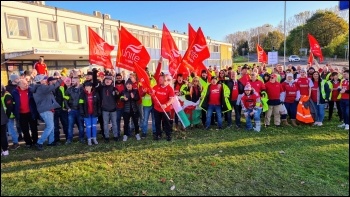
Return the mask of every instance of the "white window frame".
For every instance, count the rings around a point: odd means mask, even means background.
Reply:
[[[69,43],[81,43],[81,34],[80,25],[68,23],[66,23],[64,24],[65,34],[66,42]],[[77,33],[78,41],[69,41],[67,35],[67,26],[76,26],[77,28]]]
[[[58,41],[57,30],[57,25],[54,21],[44,20],[38,19],[38,23],[39,35],[40,40],[45,41]],[[49,38],[43,38],[43,36],[41,26],[41,22],[47,22],[51,23],[52,30],[54,38],[53,39]]]
[[[29,22],[28,17],[24,16],[21,16],[13,14],[6,14],[5,12],[6,24],[8,38],[13,39],[23,39],[27,40],[31,39],[31,34]],[[27,33],[27,36],[22,36],[10,35],[9,19],[10,17],[19,18],[23,18],[24,20]]]

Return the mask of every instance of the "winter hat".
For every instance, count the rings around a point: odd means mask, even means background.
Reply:
[[[34,82],[38,83],[39,82],[43,80],[46,80],[47,78],[47,76],[43,75],[38,75],[34,78]]]
[[[91,81],[85,81],[83,85],[84,87],[89,86],[91,86],[92,88],[93,84]]]
[[[301,71],[306,72],[308,71],[304,68],[302,68]]]
[[[252,87],[248,82],[244,88],[244,91],[248,90],[252,90]]]
[[[292,73],[289,73],[285,76],[287,77],[291,76],[289,77],[294,77]]]
[[[10,76],[10,80],[11,82],[15,81],[15,80],[20,78],[19,75],[15,74],[11,74]]]

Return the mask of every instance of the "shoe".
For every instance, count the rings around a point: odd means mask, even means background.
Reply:
[[[38,144],[37,142],[36,146],[39,151],[42,151],[43,149],[43,144]]]
[[[93,139],[92,137],[92,141],[96,146],[98,143],[98,142],[95,136]]]
[[[18,149],[20,146],[18,143],[17,144],[13,144],[11,148],[14,150]]]
[[[242,127],[239,125],[235,125],[236,130],[237,129],[240,129]]]
[[[9,151],[7,150],[5,151],[3,151],[2,154],[4,156],[8,156],[9,155]]]
[[[158,140],[161,138],[157,135],[153,135],[153,140],[159,141]]]
[[[56,146],[57,145],[56,142],[54,142],[50,144],[47,144],[47,146]]]
[[[67,140],[65,144],[66,145],[68,145],[72,143],[72,141],[71,140]]]
[[[342,128],[346,126],[344,122],[343,124],[337,126],[340,128]]]
[[[146,138],[147,136],[147,134],[146,133],[142,133],[141,136],[141,138]]]
[[[92,142],[91,139],[92,138],[88,139],[88,146],[92,146]]]
[[[136,138],[138,141],[142,139],[141,138],[139,134],[136,134]]]
[[[117,142],[119,139],[118,137],[113,137],[113,140]]]
[[[19,134],[18,139],[19,143],[21,141],[23,141],[23,135],[21,134]]]
[[[321,122],[319,122],[317,126],[323,126],[323,123]]]
[[[123,139],[124,142],[127,141],[128,137],[129,136],[125,135],[124,134]]]
[[[171,136],[167,136],[166,140],[169,141],[171,141],[172,140]]]
[[[345,130],[349,130],[349,125],[347,123],[345,126]]]

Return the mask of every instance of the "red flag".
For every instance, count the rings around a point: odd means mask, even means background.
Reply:
[[[89,38],[89,58],[90,64],[94,64],[102,66],[104,66],[104,68],[108,68],[113,69],[113,67],[110,54],[114,48],[115,47],[110,45],[106,42],[96,33],[89,27],[88,26]]]
[[[206,59],[210,57],[210,54],[209,49],[207,45],[205,37],[200,27],[197,32],[196,36],[194,40],[191,44],[189,48],[187,50],[183,58],[182,63],[180,66],[179,70],[181,71],[181,69],[186,68],[189,70],[194,71],[197,66],[204,63],[201,63]]]
[[[117,57],[118,67],[124,68],[131,71],[134,71],[134,67],[135,63],[138,64],[142,69],[146,68],[150,60],[150,57],[148,52],[146,49],[137,38],[136,38],[122,26],[119,32],[119,40],[118,53]]]
[[[192,43],[193,42],[195,38],[197,33],[189,23],[188,26],[188,49]]]
[[[179,65],[180,65],[182,59],[181,54],[177,47],[173,38],[164,23],[163,22],[163,27],[161,45],[161,56],[164,58],[169,60],[169,71],[172,77],[173,76],[175,75]]]
[[[136,63],[134,63],[134,70],[139,80],[139,82],[143,88],[147,89],[147,92],[151,91],[150,80],[148,75],[145,70],[146,69],[141,67]]]
[[[258,58],[258,62],[267,63],[268,57],[267,59],[267,55],[263,49],[258,43],[257,45],[257,50]]]
[[[312,66],[313,64],[313,55],[311,51],[310,52],[308,60],[308,64],[309,62]]]
[[[310,34],[308,34],[309,43],[310,45],[310,49],[313,55],[317,57],[319,57],[320,62],[324,61],[323,60],[323,57],[321,49],[319,44],[315,38]]]

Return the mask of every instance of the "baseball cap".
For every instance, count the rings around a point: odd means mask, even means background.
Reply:
[[[57,80],[57,78],[55,78],[51,76],[52,77],[48,77],[47,81],[49,82],[55,80]]]

